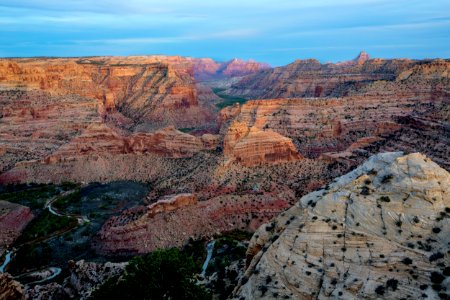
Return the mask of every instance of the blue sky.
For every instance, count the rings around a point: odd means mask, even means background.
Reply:
[[[275,66],[289,63],[297,59],[316,58],[322,61],[340,61],[352,58],[362,49],[375,57],[391,58],[396,57],[419,58],[450,57],[450,0],[444,0],[290,0],[229,0],[225,1],[175,0],[154,1],[148,0],[98,0],[94,1],[80,0],[0,0],[0,56],[72,56],[161,54],[200,57],[210,57],[217,60],[227,60],[235,57],[265,61]]]

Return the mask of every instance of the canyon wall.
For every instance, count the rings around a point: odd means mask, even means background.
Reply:
[[[429,68],[444,67],[448,75],[448,61],[440,60],[418,61],[403,59],[386,60],[378,59],[357,58],[356,60],[343,63],[333,64],[329,63],[323,64],[314,59],[304,60],[298,60],[286,66],[263,70],[245,77],[233,84],[225,91],[229,94],[251,99],[289,98],[312,97],[318,98],[323,97],[337,97],[349,95],[378,81],[398,81],[410,75],[415,73],[414,69]],[[426,87],[431,88],[433,84]]]
[[[14,242],[20,235],[26,226],[34,217],[33,213],[31,212],[30,208],[18,204],[12,203],[6,201],[0,200],[0,258],[3,254],[4,250]]]
[[[97,100],[102,115],[107,115],[117,111],[136,122],[145,123],[153,127],[172,125],[179,127],[190,127],[208,123],[214,120],[214,112],[208,101],[216,97],[209,89],[199,89],[193,75],[193,67],[191,61],[180,57],[150,56],[146,57],[113,57],[38,59],[0,59],[0,85],[3,89],[7,88],[12,89],[20,88],[35,89],[46,91],[53,95],[76,95]]]

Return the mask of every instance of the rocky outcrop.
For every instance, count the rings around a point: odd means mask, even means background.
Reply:
[[[236,229],[247,230],[254,230],[264,221],[269,220],[288,207],[293,195],[288,192],[284,192],[284,197],[270,193],[241,195],[229,194],[214,197],[205,201],[197,202],[196,197],[189,194],[183,194],[161,199],[144,210],[130,210],[117,217],[113,217],[104,224],[93,246],[99,253],[115,254],[146,253],[159,248],[181,247],[191,238],[195,239],[208,238],[216,234]]]
[[[308,299],[312,297],[323,299],[334,298],[357,299],[363,298],[368,299],[385,298],[393,299],[422,297],[432,299],[448,297],[449,277],[449,246],[450,228],[447,221],[450,216],[450,174],[426,157],[418,153],[406,155],[398,152],[380,154],[372,157],[360,167],[319,190],[302,197],[296,205],[282,214],[271,223],[262,226],[253,236],[247,251],[248,263],[246,278],[235,291],[234,298],[259,299],[285,298]]]
[[[66,277],[61,284],[59,283],[52,283],[44,285],[27,286],[26,293],[27,299],[88,299],[93,291],[108,280],[108,279],[119,276],[123,273],[127,263],[115,263],[109,262],[103,263],[87,262],[83,260],[77,262],[71,261],[69,263],[70,276]]]
[[[245,135],[251,128],[256,131],[265,131],[272,130],[293,140],[301,156],[316,158],[323,154],[330,156],[342,156],[341,152],[351,153],[358,148],[363,148],[393,134],[404,127],[398,120],[414,113],[418,115],[427,113],[431,119],[433,114],[427,112],[433,110],[435,113],[448,107],[448,96],[450,92],[445,84],[450,84],[447,74],[450,68],[450,64],[442,61],[436,61],[416,66],[408,77],[400,81],[379,81],[349,96],[337,98],[318,98],[252,100],[237,108],[226,108],[219,114],[224,134],[224,146],[225,152],[234,147],[234,141]],[[441,112],[441,120],[446,119]],[[435,117],[434,122],[440,119]]]
[[[3,273],[5,274],[0,274],[0,299],[11,300],[24,300],[25,298],[23,288],[20,283],[14,280],[12,276],[7,273]]]
[[[173,158],[188,157],[203,150],[212,150],[216,148],[218,143],[216,136],[210,134],[206,134],[201,137],[197,137],[178,131],[173,127],[169,127],[150,133],[137,133],[127,136],[123,135],[119,131],[104,124],[90,126],[81,135],[77,137],[44,160],[45,163],[55,163],[67,160],[73,160],[82,155],[121,154],[133,154],[154,153]]]
[[[160,213],[166,213],[185,207],[197,204],[197,199],[195,195],[187,193],[183,194],[171,195],[166,196],[162,198],[155,203],[148,206],[148,216],[152,217]]]
[[[359,93],[366,88],[372,88],[372,84],[381,81],[391,82],[404,78],[418,68],[427,68],[431,70],[440,69],[449,70],[449,63],[441,60],[427,61],[415,61],[404,59],[389,60],[375,59],[369,59],[363,52],[356,60],[348,62],[335,64],[322,64],[318,61],[313,59],[303,60],[298,60],[286,66],[263,70],[245,77],[240,81],[232,85],[225,93],[229,94],[254,99],[288,98],[311,97],[337,97],[349,95],[355,92]],[[439,87],[440,83],[429,81],[424,87]],[[412,86],[413,90],[421,86],[420,82],[415,81]],[[386,89],[378,88],[375,92],[384,93]],[[403,89],[397,92],[406,92]]]
[[[134,121],[147,123],[156,128],[171,125],[182,127],[190,127],[210,122],[214,120],[213,108],[205,101],[214,96],[212,92],[205,94],[205,90],[198,94],[193,72],[192,62],[182,57],[150,56],[148,57],[108,57],[61,59],[0,59],[0,85],[5,88],[14,89],[18,86],[43,90],[55,95],[68,95],[73,94],[92,99],[96,99],[102,113],[106,114],[118,111]]]
[[[271,130],[259,130],[255,127],[249,128],[240,123],[235,123],[230,126],[224,141],[224,154],[233,161],[246,166],[253,166],[257,165],[292,161],[301,159],[302,158],[299,154],[291,139],[287,138],[276,132]]]
[[[3,250],[13,243],[20,235],[23,230],[26,226],[34,217],[31,211],[28,207],[6,201],[0,200],[0,256],[3,252]]]
[[[93,124],[99,124],[102,120],[98,111],[98,105],[96,100],[73,95],[54,96],[47,92],[36,90],[26,90],[22,88],[4,90],[0,88],[0,149],[0,173],[12,168],[17,163],[23,161],[39,160],[49,155],[63,145],[67,143],[89,126]]]

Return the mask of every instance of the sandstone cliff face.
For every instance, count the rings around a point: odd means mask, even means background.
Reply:
[[[268,193],[257,195],[242,195],[226,194],[214,197],[206,201],[197,202],[196,195],[184,194],[172,196],[168,199],[164,198],[144,209],[127,211],[117,217],[112,217],[102,228],[93,246],[97,251],[108,254],[129,253],[146,253],[159,248],[181,247],[191,238],[195,239],[208,238],[216,234],[236,229],[247,230],[255,230],[262,222],[267,221],[289,206],[289,200],[294,196],[288,192],[284,192],[283,198],[279,195]]]
[[[94,124],[86,129],[83,133],[75,138],[69,143],[60,148],[50,156],[44,159],[44,163],[58,163],[58,162],[75,160],[80,156],[99,155],[106,154],[110,155],[154,153],[173,158],[189,157],[203,150],[211,150],[216,148],[218,142],[215,135],[206,134],[201,137],[197,137],[178,131],[173,127],[169,127],[150,133],[137,133],[129,135],[122,134],[119,130],[109,127],[104,124]]]
[[[285,137],[278,133],[271,130],[260,130],[254,127],[250,128],[240,122],[236,122],[231,125],[224,140],[224,152],[225,156],[238,163],[247,166],[252,166],[272,163],[287,162],[301,159],[302,158],[299,154],[291,139]]]
[[[34,217],[31,211],[28,207],[17,204],[11,203],[6,201],[0,200],[0,257],[3,253],[3,250],[13,243],[20,235],[23,230],[26,226]]]
[[[98,105],[96,100],[73,95],[54,96],[46,92],[36,90],[30,91],[20,88],[14,89],[0,90],[0,150],[0,173],[9,169],[19,162],[40,159],[50,154],[77,135],[90,125],[98,123],[102,120],[98,112]]]
[[[283,213],[271,223],[261,226],[252,239],[247,252],[249,266],[246,273],[248,280],[242,282],[234,294],[234,298],[256,299],[287,298],[304,299],[319,298],[366,299],[387,298],[392,299],[409,298],[414,299],[419,297],[433,299],[448,297],[449,283],[449,246],[450,228],[448,222],[450,215],[450,174],[422,154],[404,155],[398,152],[380,154],[372,157],[364,164],[348,174],[337,179],[322,189],[304,196],[295,206]]]
[[[210,90],[208,95],[205,90],[199,93],[193,76],[192,62],[180,57],[173,57],[152,56],[148,57],[107,57],[72,59],[6,59],[0,60],[0,86],[12,88],[19,86],[44,90],[56,95],[76,94],[85,97],[97,100],[103,113],[113,112],[117,110],[135,121],[151,123],[155,127],[169,125],[184,127],[194,126],[210,122],[215,118],[211,107],[205,102],[210,96],[215,97]]]
[[[355,61],[345,63],[331,64],[321,64],[316,60],[298,60],[293,63],[286,66],[260,71],[257,73],[245,77],[240,81],[232,85],[226,92],[229,94],[255,99],[286,98],[311,97],[328,97],[345,96],[353,92],[364,88],[372,83],[379,81],[394,81],[399,78],[403,78],[415,68],[425,65],[432,69],[441,64],[445,64],[444,68],[449,69],[448,62],[438,60],[434,61],[413,61],[404,59],[392,60],[372,59],[368,60],[364,55]],[[428,86],[435,86],[436,83]],[[384,92],[381,88],[379,91]]]
[[[402,83],[378,82],[371,87],[363,94],[356,93],[348,97],[317,99],[313,98],[295,99],[276,99],[248,101],[238,109],[227,108],[220,113],[224,135],[224,148],[225,154],[229,153],[237,141],[248,133],[251,127],[253,131],[274,131],[293,140],[300,154],[307,157],[316,158],[325,153],[332,152],[344,152],[371,144],[388,135],[398,131],[403,127],[398,119],[413,114],[421,115],[431,110],[439,111],[438,107],[445,109],[449,105],[448,98],[450,92],[445,85],[450,83],[444,72],[448,66],[444,66],[441,71],[435,69],[440,92],[433,93],[427,79],[413,87],[415,80],[410,77]],[[434,117],[434,122],[438,121],[440,117]]]

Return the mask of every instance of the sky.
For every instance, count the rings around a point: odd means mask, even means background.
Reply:
[[[450,58],[450,0],[272,0],[211,0],[207,1],[193,0],[165,0],[161,1],[147,0],[0,0],[0,57],[59,56],[144,55],[160,54],[199,57],[210,57],[221,62],[234,58],[251,59],[266,62],[274,66],[287,64],[297,59],[316,58],[323,62],[334,62],[352,59],[363,49],[373,57],[388,58]]]

